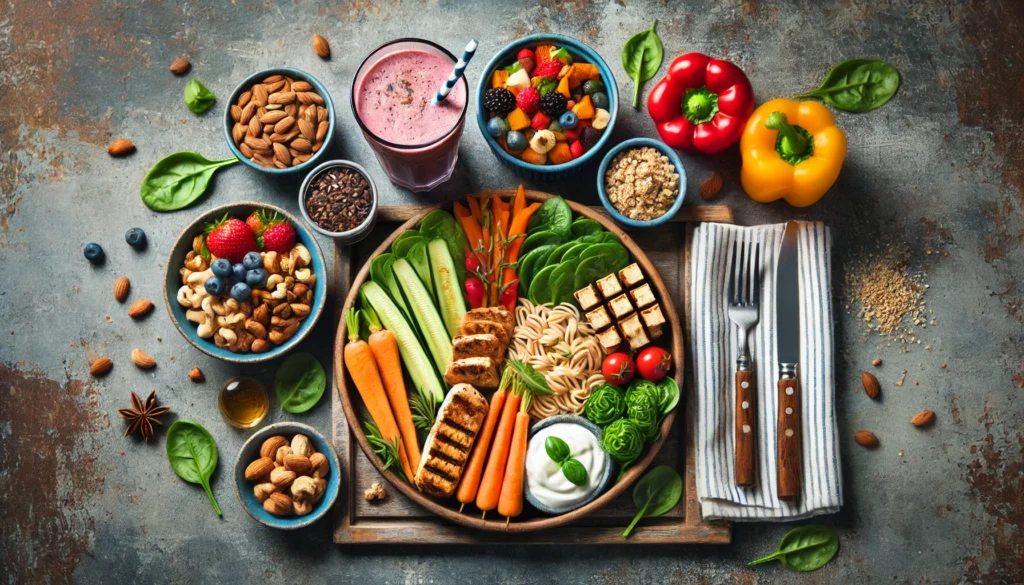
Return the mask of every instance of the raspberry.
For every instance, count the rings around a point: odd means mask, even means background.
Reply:
[[[570,144],[570,152],[573,158],[574,159],[578,158],[584,154],[583,146],[580,141],[575,141]]]
[[[533,117],[531,123],[531,128],[536,130],[540,130],[547,129],[551,122],[551,118],[542,112],[537,112]]]
[[[546,61],[537,65],[537,66],[533,73],[533,77],[556,77],[564,65],[559,61],[555,60],[553,61]]]
[[[535,56],[533,51],[529,48],[521,49],[517,55],[517,60],[520,60],[526,58],[534,59],[535,61]]]
[[[526,113],[532,114],[538,111],[540,99],[540,94],[534,87],[527,87],[519,91],[516,100],[517,106]]]

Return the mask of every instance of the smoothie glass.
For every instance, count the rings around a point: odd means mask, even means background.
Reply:
[[[386,43],[367,56],[358,69],[352,84],[351,103],[355,118],[379,162],[393,183],[415,192],[429,191],[450,178],[456,165],[468,100],[468,83],[463,75],[444,102],[435,106],[429,102],[449,75],[457,60],[450,52],[435,43],[421,39],[405,38]]]

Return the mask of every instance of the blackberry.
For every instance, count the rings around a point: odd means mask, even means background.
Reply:
[[[540,98],[539,108],[548,116],[556,119],[567,110],[568,100],[564,95],[556,91],[550,91]]]
[[[486,91],[483,100],[485,108],[490,112],[503,117],[507,115],[516,108],[516,99],[512,92],[504,88],[493,88]]]

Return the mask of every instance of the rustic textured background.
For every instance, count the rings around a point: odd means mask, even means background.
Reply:
[[[149,2],[96,0],[0,1],[0,271],[0,494],[0,568],[8,583],[296,582],[310,580],[404,583],[488,582],[861,583],[1024,583],[1024,244],[1023,3],[1015,0],[914,2],[909,0],[610,2],[540,0],[517,5],[507,2]],[[151,213],[138,199],[138,182],[154,161],[175,150],[195,149],[216,159],[227,154],[219,118],[234,84],[261,67],[291,64],[325,81],[336,100],[341,132],[333,153],[368,165],[389,204],[428,201],[390,187],[357,131],[347,99],[354,67],[379,42],[400,36],[425,35],[457,52],[471,36],[481,40],[480,54],[469,70],[472,83],[488,57],[513,38],[548,30],[584,39],[609,60],[625,95],[632,90],[618,59],[623,42],[657,16],[667,58],[695,49],[733,59],[748,72],[760,101],[813,88],[832,64],[850,57],[882,57],[901,69],[904,87],[891,103],[871,114],[837,116],[849,136],[849,156],[838,184],[822,203],[805,210],[750,202],[738,187],[736,151],[711,160],[685,156],[691,193],[711,170],[723,171],[727,186],[719,201],[734,206],[742,223],[821,218],[831,224],[836,241],[835,280],[840,291],[846,269],[880,247],[907,245],[912,269],[930,286],[926,299],[936,321],[908,351],[864,330],[853,306],[838,298],[840,397],[847,506],[830,522],[843,538],[839,558],[817,573],[798,576],[774,564],[749,570],[744,562],[772,550],[788,526],[738,524],[731,546],[696,548],[341,548],[331,544],[328,522],[295,534],[268,531],[246,517],[235,497],[229,469],[246,434],[225,426],[215,408],[216,388],[235,369],[197,354],[175,331],[161,307],[142,322],[132,322],[110,294],[115,276],[129,275],[134,297],[160,298],[164,258],[178,231],[203,209],[237,199],[262,199],[294,209],[298,181],[273,181],[240,165],[220,174],[210,195],[194,209],[170,214]],[[177,479],[166,462],[162,433],[147,445],[125,438],[115,409],[127,404],[128,392],[155,389],[179,416],[200,420],[218,439],[222,462],[213,485],[225,518],[214,517],[201,491]],[[467,124],[456,181],[442,189],[445,196],[516,183],[487,151],[476,125]],[[182,104],[183,81],[166,69],[181,54],[221,101],[205,116],[194,116]],[[654,134],[645,112],[622,110],[614,139]],[[884,400],[874,404],[857,391],[860,374],[878,356]],[[115,358],[115,370],[103,380],[90,380],[85,354],[90,350]],[[332,324],[325,318],[308,347],[329,363]],[[153,354],[161,365],[149,374],[131,367],[127,354],[136,345]],[[593,178],[545,188],[594,202]],[[119,135],[133,139],[139,151],[124,159],[110,159],[104,147]],[[106,246],[107,265],[93,269],[80,254],[89,239]],[[152,245],[138,254],[122,242],[131,226],[145,227]],[[861,427],[878,433],[882,448],[866,452],[851,441]],[[934,408],[939,422],[924,432],[907,424],[912,413]],[[301,420],[328,431],[330,406],[326,400]],[[316,31],[331,40],[332,60],[317,59],[309,41]],[[210,381],[197,387],[185,378],[190,367],[200,364]],[[276,363],[254,372],[269,382]]]

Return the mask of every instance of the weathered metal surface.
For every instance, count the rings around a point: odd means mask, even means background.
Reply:
[[[263,581],[440,582],[905,583],[1024,583],[1024,219],[1023,3],[1012,0],[894,0],[619,2],[558,1],[506,2],[148,2],[7,0],[0,8],[0,318],[0,570],[9,583]],[[190,350],[161,311],[135,323],[112,297],[112,281],[123,273],[132,279],[132,298],[159,296],[163,259],[176,234],[198,211],[233,199],[260,198],[293,208],[300,179],[275,181],[238,166],[221,174],[212,193],[192,211],[155,215],[138,202],[138,181],[153,162],[175,150],[194,149],[212,156],[225,154],[220,118],[224,102],[199,118],[183,108],[183,81],[166,71],[173,58],[185,54],[199,77],[223,100],[238,81],[256,69],[284,63],[309,71],[325,82],[336,100],[341,132],[333,153],[369,166],[388,205],[425,201],[388,185],[352,120],[347,96],[355,66],[379,41],[420,34],[457,50],[472,36],[483,41],[469,78],[509,39],[547,30],[584,39],[608,59],[624,92],[632,90],[617,58],[625,40],[655,19],[669,57],[691,49],[727,56],[748,71],[759,101],[812,89],[831,65],[845,57],[880,56],[898,65],[905,83],[895,100],[871,114],[836,116],[851,140],[843,176],[824,201],[806,210],[752,203],[740,192],[736,151],[710,160],[685,155],[690,192],[714,169],[727,181],[720,202],[734,206],[741,224],[812,218],[828,221],[835,237],[834,282],[864,255],[895,243],[908,246],[912,270],[926,274],[928,307],[935,320],[908,350],[864,331],[854,308],[837,299],[838,373],[847,505],[831,522],[843,538],[839,558],[819,572],[797,576],[776,565],[747,569],[744,562],[773,548],[788,526],[736,525],[733,545],[717,548],[486,549],[339,549],[330,544],[329,521],[297,534],[269,532],[249,520],[232,495],[230,463],[247,435],[227,428],[215,410],[216,384],[237,371]],[[115,409],[126,404],[129,391],[153,389],[179,416],[199,420],[218,437],[222,461],[213,485],[226,515],[216,519],[200,490],[175,478],[165,460],[162,432],[147,445],[125,438]],[[516,183],[489,153],[474,123],[466,126],[456,180],[441,190],[441,198]],[[616,127],[615,140],[654,133],[646,114],[626,107]],[[881,357],[882,402],[870,402],[855,388],[873,358]],[[592,179],[557,185],[532,185],[594,203]],[[87,351],[112,356],[115,368],[105,379],[88,379]],[[123,160],[107,157],[104,146],[119,135],[133,139],[139,151]],[[332,324],[324,321],[307,347],[329,363]],[[91,239],[106,246],[108,262],[94,269],[81,258],[81,246]],[[149,373],[134,369],[127,356],[134,346],[155,355],[160,365]],[[138,254],[122,243],[125,230],[145,227],[152,245]],[[877,433],[883,445],[873,452],[856,447],[851,436],[862,427]],[[938,423],[925,431],[909,426],[909,417],[925,407],[937,411]],[[321,62],[309,45],[314,31],[331,40],[333,58]],[[301,419],[327,431],[330,412],[326,402]],[[202,367],[209,381],[196,386],[186,378],[193,364]],[[270,382],[276,363],[251,372]]]

